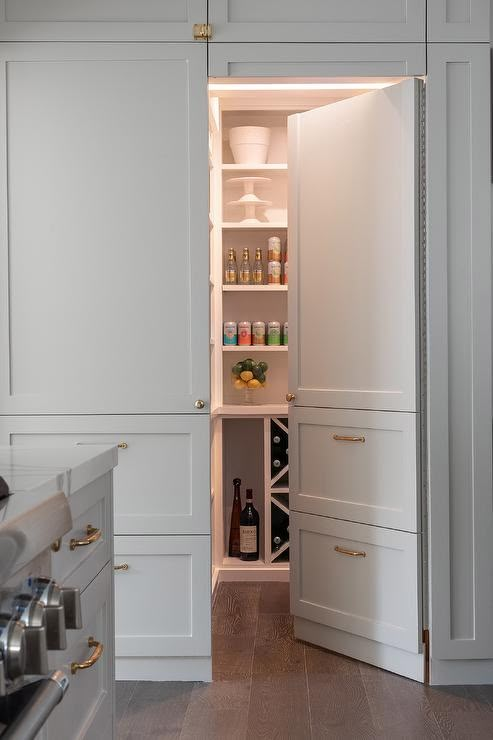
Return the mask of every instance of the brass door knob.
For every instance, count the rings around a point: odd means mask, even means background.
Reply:
[[[291,393],[287,393],[286,396],[286,401],[289,402],[294,401],[296,397],[295,394]]]
[[[196,409],[202,409],[205,407],[205,403],[203,400],[199,399],[195,401],[194,405]]]

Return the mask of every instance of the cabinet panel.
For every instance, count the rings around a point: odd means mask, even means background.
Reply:
[[[1,48],[0,203],[2,214],[1,248],[0,409],[14,413],[151,413],[194,412],[195,399],[209,399],[208,252],[208,179],[206,49],[204,44],[62,44],[7,44]]]
[[[489,44],[430,44],[427,116],[427,222],[429,250],[427,287],[428,339],[427,379],[429,420],[428,434],[429,492],[430,604],[432,667],[433,681],[433,660],[493,658],[493,633],[491,620],[493,597],[491,570],[493,555],[492,467],[491,260],[490,51]]]
[[[289,389],[296,395],[295,405],[414,412],[417,407],[417,276],[421,235],[419,228],[419,116],[420,80],[407,80],[398,84],[289,117],[288,126],[290,179],[289,208],[289,236],[290,259],[295,265],[288,294],[290,342],[296,351],[290,352]]]
[[[422,75],[426,73],[426,48],[424,43],[386,44],[339,44],[319,43],[315,44],[297,43],[210,43],[209,48],[209,75],[213,77],[315,77],[319,76],[332,77],[345,77],[372,76],[381,77]]]
[[[209,21],[213,26],[212,42],[278,41],[285,42],[410,42],[425,41],[425,0],[347,0],[343,3],[338,0],[311,0],[301,3],[296,0],[272,0],[268,4],[260,0],[251,0],[247,3],[242,0],[209,0]]]
[[[5,41],[143,41],[191,41],[193,37],[193,23],[206,23],[207,13],[207,0],[167,0],[163,2],[156,0],[42,0],[0,0],[0,40]]]
[[[427,34],[428,42],[490,42],[490,0],[433,0],[427,3]]]
[[[208,534],[210,529],[210,434],[208,417],[180,416],[42,417],[0,417],[0,439],[6,444],[49,447],[82,444],[99,444],[120,445],[118,466],[114,470],[114,494],[115,532],[119,534],[154,534],[197,533]]]
[[[114,628],[112,569],[110,562],[81,595],[83,629],[68,632],[68,645],[66,651],[50,653],[50,659],[53,669],[62,668],[70,679],[69,689],[61,702],[51,715],[46,726],[46,735],[49,740],[68,738],[72,740],[96,740],[113,737],[114,693],[114,656],[113,633]],[[103,644],[103,652],[101,658],[90,668],[78,671],[75,675],[71,674],[71,663],[87,660],[95,648],[88,646],[89,636]]]
[[[295,408],[290,413],[290,507],[297,511],[415,532],[417,528],[417,464],[416,441],[419,416],[412,414],[360,411]]]
[[[418,584],[418,567],[419,535],[350,523],[322,517],[292,512],[290,519],[290,536],[293,555],[291,565],[291,612],[297,616],[382,643],[418,653],[419,637]],[[366,553],[362,555],[352,555],[347,553]]]
[[[115,540],[115,565],[126,563],[129,570],[120,570],[115,573],[116,651],[117,657],[144,656],[154,657],[175,656],[209,656],[211,651],[210,638],[211,623],[210,618],[210,536],[131,537],[117,536]],[[146,609],[136,608],[146,603]]]

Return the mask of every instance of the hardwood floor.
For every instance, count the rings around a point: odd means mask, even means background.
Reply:
[[[487,740],[493,738],[493,686],[452,687],[430,688],[359,662],[296,641],[293,636],[289,605],[289,585],[280,583],[225,583],[220,585],[213,612],[213,684],[187,683],[117,682],[117,705],[118,739],[127,740],[303,740],[307,739],[362,740],[368,738],[391,740]]]

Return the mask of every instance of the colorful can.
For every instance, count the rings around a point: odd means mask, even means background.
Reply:
[[[269,261],[268,266],[268,284],[281,284],[281,261]]]
[[[283,283],[284,285],[288,285],[288,260],[287,253],[286,255],[283,268]]]
[[[279,321],[269,321],[267,328],[267,345],[281,345],[281,329]]]
[[[288,322],[285,322],[283,326],[283,345],[288,345]]]
[[[233,321],[225,321],[223,327],[223,345],[237,345],[238,341],[237,324]]]
[[[245,346],[250,346],[252,341],[252,329],[251,322],[247,321],[239,321],[238,324],[238,344]]]
[[[265,327],[265,323],[261,321],[254,321],[252,325],[252,345],[265,345],[265,333],[266,335]]]
[[[268,239],[268,260],[272,261],[281,262],[281,242],[279,237],[275,237],[275,236]]]

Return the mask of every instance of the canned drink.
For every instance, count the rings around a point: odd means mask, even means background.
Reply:
[[[247,346],[251,345],[252,336],[251,335],[252,329],[251,322],[247,321],[240,321],[238,324],[238,344],[241,345]]]
[[[223,345],[237,345],[238,341],[237,324],[233,321],[225,321],[223,327]]]
[[[267,345],[281,345],[281,333],[280,322],[276,321],[269,321],[267,329]]]
[[[281,261],[269,261],[268,266],[268,284],[281,284]]]
[[[288,345],[288,322],[285,322],[283,326],[283,345]]]
[[[281,242],[279,237],[270,237],[268,240],[268,261],[274,261],[281,262]]]
[[[261,321],[254,321],[252,325],[252,345],[265,345],[265,323]]]

